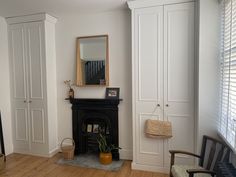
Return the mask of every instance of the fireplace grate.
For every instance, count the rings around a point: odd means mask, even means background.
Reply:
[[[88,136],[87,139],[87,151],[90,152],[98,152],[98,145],[97,140],[95,136]]]

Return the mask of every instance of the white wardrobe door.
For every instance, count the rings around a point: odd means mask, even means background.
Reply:
[[[169,5],[164,7],[164,32],[165,30],[164,39],[164,87],[164,115],[165,119],[171,121],[173,126],[173,138],[166,140],[165,151],[165,164],[169,166],[169,149],[179,149],[194,152],[194,20],[194,2],[189,3]],[[178,156],[177,160],[191,163],[193,160],[185,156]]]
[[[146,119],[156,119],[163,120],[163,111],[160,109],[163,104],[163,65],[162,61],[163,55],[163,6],[159,6],[161,7],[156,7],[140,9],[135,10],[135,25],[134,29],[135,34],[134,49],[135,47],[133,64],[134,66],[134,85],[133,90],[135,94],[135,114],[133,118],[133,123],[135,128],[134,141],[134,150],[135,148],[134,162],[139,164],[150,165],[163,166],[163,140],[158,140],[147,138],[144,131],[145,123]],[[161,106],[156,106],[159,104]]]
[[[46,78],[45,73],[46,73],[45,66],[45,58],[44,53],[45,55],[44,47],[45,43],[44,38],[44,26],[42,22],[35,22],[31,23],[27,23],[23,26],[25,26],[25,31],[27,42],[27,50],[28,70],[29,76],[28,74],[29,92],[30,117],[31,143],[31,152],[37,154],[46,153],[46,148],[45,144],[47,143],[46,134],[47,136],[46,103],[46,92],[45,88],[46,83],[45,82]]]
[[[26,77],[27,75],[25,55],[25,41],[24,30],[23,25],[19,24],[9,25],[9,40],[10,46],[9,50],[10,50],[11,81],[12,105],[13,125],[14,147],[14,151],[29,151],[29,133],[28,124],[29,126],[28,118],[28,114],[27,93],[27,81]]]

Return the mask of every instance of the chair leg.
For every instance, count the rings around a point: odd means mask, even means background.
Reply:
[[[173,177],[171,170],[173,165],[174,165],[175,158],[175,154],[173,153],[171,153],[171,157],[170,170],[170,177]]]

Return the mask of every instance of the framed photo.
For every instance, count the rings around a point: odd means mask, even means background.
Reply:
[[[120,88],[106,88],[106,99],[119,99],[119,94]]]
[[[99,125],[97,124],[93,124],[93,133],[99,133]]]
[[[92,124],[88,124],[87,127],[87,132],[92,132]]]

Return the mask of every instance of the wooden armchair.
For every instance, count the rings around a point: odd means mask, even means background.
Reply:
[[[204,134],[203,139],[201,151],[201,155],[198,155],[190,152],[175,150],[170,150],[171,158],[170,173],[170,177],[214,177],[216,174],[217,162],[227,162],[229,161],[230,149],[226,144],[220,141],[205,135]],[[194,157],[199,158],[199,166],[195,166],[177,165],[175,163],[175,154],[182,154],[189,155]]]

